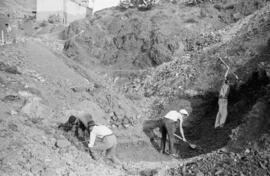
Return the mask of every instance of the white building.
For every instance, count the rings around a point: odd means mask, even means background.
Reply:
[[[121,0],[37,0],[36,7],[36,17],[37,21],[41,21],[46,20],[52,15],[58,15],[64,24],[68,24],[75,20],[81,19],[86,17],[86,16],[90,11],[91,8],[93,14],[98,11],[109,8],[119,6]]]
[[[89,2],[88,7],[94,10],[91,12],[94,13],[101,10],[113,7],[119,6],[121,1],[122,0],[89,0]]]
[[[75,20],[81,19],[86,17],[87,11],[88,1],[85,3],[81,3],[77,0],[78,1],[72,0],[37,0],[36,11],[36,17],[37,21],[41,21],[46,20],[52,15],[58,15],[64,24],[68,24]],[[84,1],[86,0],[82,1],[81,2],[86,2]]]

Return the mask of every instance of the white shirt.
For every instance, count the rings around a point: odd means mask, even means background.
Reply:
[[[230,90],[230,86],[229,85],[224,83],[221,88],[220,93],[219,97],[220,95],[220,98],[227,98]]]
[[[90,134],[90,141],[88,146],[90,147],[90,148],[94,146],[95,141],[96,137],[100,138],[104,138],[102,137],[113,134],[113,132],[107,127],[103,125],[96,125],[98,126],[94,126],[93,129]]]
[[[174,111],[170,111],[163,117],[174,121],[180,120],[181,121],[183,121],[183,117],[182,114],[179,113],[179,112],[172,110]]]

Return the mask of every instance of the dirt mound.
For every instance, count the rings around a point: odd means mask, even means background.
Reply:
[[[221,20],[227,23],[230,23],[235,22],[246,16],[247,16],[253,13],[257,10],[260,9],[266,5],[268,1],[266,0],[251,0],[247,1],[243,0],[235,0],[237,1],[231,0],[222,0],[220,3],[215,5],[215,8],[219,10],[221,13],[221,15],[219,17]]]
[[[198,7],[193,8],[187,7],[182,3],[177,4],[165,3],[161,3],[151,10],[142,12],[135,9],[130,9],[122,12],[118,9],[100,12],[97,17],[88,18],[82,21],[74,22],[66,31],[67,39],[83,30],[84,31],[80,36],[73,40],[68,41],[65,48],[66,54],[72,58],[87,64],[100,64],[103,66],[110,66],[119,69],[134,69],[151,67],[156,66],[180,56],[184,54],[184,42],[187,37],[192,36],[196,36],[200,33],[220,28],[223,24],[218,20],[217,11],[211,5],[206,5],[202,8]],[[201,17],[201,10],[205,10],[205,16]],[[80,56],[81,50],[85,53]]]
[[[52,33],[45,35],[49,31],[58,33],[62,28],[56,25],[45,27],[36,34],[43,37],[27,39],[24,43],[3,47],[0,54],[0,114],[0,139],[5,142],[0,144],[0,175],[95,175],[195,175],[269,175],[269,76],[270,70],[269,53],[269,43],[270,5],[263,1],[248,1],[238,0],[231,5],[231,1],[205,1],[190,7],[181,2],[163,2],[148,11],[110,9],[98,12],[97,16],[74,22],[66,29],[64,38],[66,40],[64,51],[69,58],[58,52],[62,46],[52,39],[57,36]],[[89,112],[98,123],[104,124],[112,128],[118,139],[118,157],[125,163],[130,163],[130,167],[116,168],[105,164],[102,160],[94,161],[89,155],[86,144],[71,133],[65,133],[57,129],[58,124],[67,121],[69,110],[83,110]],[[190,118],[184,122],[184,128],[187,139],[198,146],[195,150],[179,140],[175,145],[180,156],[179,161],[157,152],[142,133],[141,123],[148,118],[158,118],[170,109],[186,108],[190,113]],[[218,93],[225,69],[218,57],[223,58],[242,81],[237,82],[232,75],[228,76],[235,82],[229,97],[229,114],[224,129],[214,129],[214,122],[217,110]],[[226,23],[237,22],[225,27]]]
[[[36,10],[35,7],[36,2],[33,0],[26,0],[22,1],[18,0],[10,1],[6,0],[2,0],[0,3],[0,7],[1,11],[0,14],[4,14],[6,16],[8,13],[9,17],[16,18],[20,17],[24,17],[24,15],[29,15],[34,11]]]

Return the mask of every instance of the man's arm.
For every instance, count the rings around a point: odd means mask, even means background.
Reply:
[[[227,66],[227,70],[224,77],[226,79],[229,73],[230,68],[228,67]]]
[[[186,139],[184,134],[183,125],[183,120],[181,119],[179,123],[179,126],[180,132],[182,136],[184,142],[186,142]]]
[[[94,128],[90,134],[90,140],[88,146],[90,148],[92,148],[93,147],[95,142],[96,136],[96,135]]]
[[[228,64],[226,64],[224,60],[220,57],[219,58],[223,64],[227,67],[227,72],[226,70],[225,79],[228,75],[229,71],[230,67],[229,68]],[[232,73],[238,81],[239,77],[233,72]]]

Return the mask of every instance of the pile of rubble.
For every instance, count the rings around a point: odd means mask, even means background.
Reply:
[[[260,139],[265,144],[262,144],[262,148],[257,147],[255,148],[248,148],[242,152],[238,153],[223,151],[222,150],[218,152],[206,155],[206,157],[195,160],[190,163],[169,170],[169,175],[173,176],[194,175],[198,176],[207,175],[242,175],[240,176],[249,175],[255,176],[266,175],[270,175],[270,161],[269,138],[269,134],[264,134]]]

